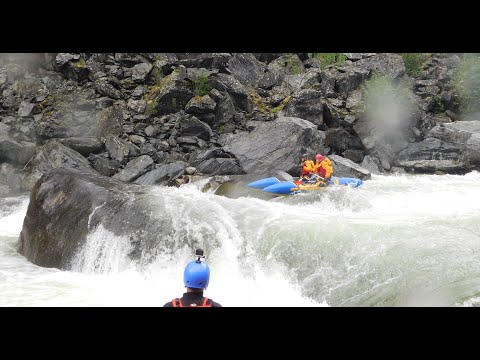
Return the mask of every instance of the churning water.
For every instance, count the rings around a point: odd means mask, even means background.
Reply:
[[[100,225],[89,233],[85,247],[77,254],[71,271],[43,268],[30,263],[15,250],[29,201],[27,197],[0,199],[0,306],[160,306],[183,293],[183,268],[193,257],[193,249],[198,246],[204,248],[211,271],[210,285],[205,294],[225,306],[452,306],[478,306],[480,302],[480,173],[473,172],[466,175],[418,175],[374,176],[359,188],[331,187],[321,192],[275,199],[268,201],[251,197],[229,198],[201,192],[194,183],[179,188],[151,187],[152,201],[162,201],[164,210],[173,215],[173,239],[185,245],[175,252],[160,248],[146,266],[138,266],[127,257],[131,249],[129,238],[118,238]],[[184,239],[195,239],[195,243],[189,243]]]

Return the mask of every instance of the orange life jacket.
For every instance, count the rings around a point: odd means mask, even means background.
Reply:
[[[314,171],[314,162],[311,160],[306,160],[302,165],[301,173],[301,177],[308,175],[313,171]]]
[[[172,306],[175,307],[213,307],[213,306],[210,300],[206,297],[205,296],[203,303],[200,305],[198,305],[194,303],[191,304],[186,306],[182,303],[180,298],[176,298],[172,300]]]
[[[326,179],[329,179],[333,173],[333,168],[331,162],[328,158],[325,157],[320,163],[316,163],[314,166],[314,170],[313,171],[322,177]]]

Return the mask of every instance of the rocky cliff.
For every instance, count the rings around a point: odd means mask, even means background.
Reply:
[[[365,174],[404,171],[422,173],[465,173],[479,167],[480,123],[475,117],[463,117],[459,108],[459,95],[451,83],[462,57],[457,54],[425,54],[416,74],[409,74],[403,54],[347,54],[328,65],[323,57],[314,54],[250,53],[60,53],[56,54],[0,54],[0,196],[17,191],[30,191],[41,176],[51,168],[65,167],[114,178],[118,181],[145,184],[181,185],[190,174],[217,175],[253,174],[266,177],[279,170],[297,176],[300,153],[337,155],[337,160],[344,158],[366,169]],[[401,83],[406,91],[406,102],[395,101],[401,97],[380,88],[376,105],[369,100],[374,78],[383,77],[390,79],[394,87]],[[349,176],[347,164],[343,174],[336,172],[337,176]]]

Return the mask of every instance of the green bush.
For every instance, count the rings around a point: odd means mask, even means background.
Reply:
[[[300,73],[300,69],[298,63],[300,61],[297,55],[292,53],[288,53],[282,56],[285,62],[285,66],[290,74],[295,75]]]
[[[203,96],[209,94],[209,93],[212,89],[212,87],[209,81],[208,76],[209,75],[201,74],[196,78],[194,82],[195,86],[195,95],[199,96]]]
[[[364,83],[362,87],[363,105],[363,113],[375,128],[384,132],[395,131],[407,124],[413,107],[413,101],[409,87],[403,80],[394,80],[391,76],[382,74],[374,73],[371,78]]]
[[[450,84],[458,94],[460,99],[460,108],[462,112],[467,113],[480,111],[480,57],[472,55],[465,55],[453,76]]]
[[[344,62],[347,58],[343,53],[310,53],[308,54],[310,58],[316,58],[320,61],[321,65],[320,65],[322,70],[323,69],[330,65]]]
[[[407,75],[411,76],[412,77],[417,77],[421,75],[423,69],[422,68],[423,64],[426,59],[426,54],[422,53],[403,53],[402,55],[405,65]]]

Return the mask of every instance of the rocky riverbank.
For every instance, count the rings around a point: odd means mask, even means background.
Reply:
[[[426,54],[418,74],[409,77],[402,54],[344,54],[344,59],[325,67],[321,59],[310,54],[234,53],[141,53],[81,54],[60,53],[56,54],[4,54],[0,56],[0,196],[31,190],[39,178],[51,168],[65,167],[110,177],[121,182],[143,184],[182,185],[193,175],[246,175],[270,176],[276,170],[298,175],[299,155],[305,152],[312,154],[319,152],[331,155],[339,171],[336,175],[369,178],[371,173],[407,172],[428,173],[465,173],[478,168],[480,157],[480,121],[460,115],[458,95],[449,83],[462,59],[458,54]],[[407,84],[409,107],[398,122],[386,129],[385,125],[399,114],[388,108],[379,123],[372,120],[373,114],[367,111],[365,84],[375,76],[387,76],[394,82]]]

